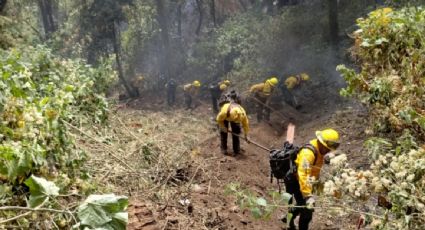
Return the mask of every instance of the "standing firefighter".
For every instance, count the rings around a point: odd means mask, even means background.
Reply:
[[[210,84],[209,88],[211,95],[212,103],[212,107],[213,111],[215,114],[218,113],[218,101],[220,98],[223,92],[225,92],[231,84],[229,80],[225,80],[217,83]]]
[[[305,207],[299,207],[291,208],[288,215],[289,225],[289,229],[295,229],[294,219],[298,215],[300,215],[299,222],[299,230],[307,230],[312,217],[315,200],[312,194],[313,187],[311,182],[318,180],[322,166],[324,162],[324,156],[328,153],[338,148],[339,144],[339,133],[333,129],[326,129],[321,131],[316,131],[316,139],[311,140],[308,145],[303,146],[295,159],[296,171],[289,179],[285,181],[286,192],[291,194],[293,197],[290,201],[291,204],[295,197],[297,207],[298,206],[307,206]]]
[[[194,83],[189,83],[183,86],[184,96],[186,107],[186,109],[191,109],[192,103],[192,97],[196,96],[199,92],[199,91],[201,84],[198,80],[196,80],[192,82]]]
[[[169,106],[170,106],[174,105],[175,101],[175,97],[177,84],[175,80],[172,77],[166,84],[165,86],[167,91],[167,102]]]
[[[302,82],[309,81],[310,78],[308,74],[304,73],[302,73],[297,75],[288,77],[280,87],[285,102],[291,106],[297,109],[300,107],[295,97],[292,93],[293,90],[299,87],[302,83]]]
[[[263,83],[256,84],[251,87],[250,90],[251,96],[252,94],[257,105],[257,122],[261,122],[264,113],[265,120],[269,122],[270,116],[270,112],[269,104],[271,96],[275,87],[278,83],[278,79],[275,77],[271,77],[271,78],[267,80]]]
[[[230,102],[224,103],[221,108],[218,114],[216,119],[220,130],[221,144],[221,150],[223,154],[227,154],[227,141],[228,133],[231,132],[232,134],[233,151],[235,155],[240,154],[241,150],[239,136],[241,132],[241,124],[244,132],[245,140],[248,141],[247,135],[249,130],[249,123],[247,115],[243,107],[234,100],[230,100]]]

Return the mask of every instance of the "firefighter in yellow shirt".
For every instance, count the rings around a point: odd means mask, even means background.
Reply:
[[[241,150],[239,136],[241,132],[241,124],[243,129],[245,138],[248,142],[249,123],[247,115],[244,109],[241,105],[237,103],[233,101],[226,103],[221,107],[220,111],[217,116],[216,120],[218,124],[220,132],[221,142],[221,150],[223,154],[227,154],[227,142],[228,132],[231,130],[232,134],[233,151],[235,155],[240,154]],[[231,129],[229,129],[229,125]]]
[[[297,171],[293,177],[285,182],[286,192],[294,195],[290,202],[291,203],[294,198],[297,206],[307,206],[302,208],[291,208],[288,213],[292,214],[289,223],[289,229],[295,229],[294,219],[298,215],[300,215],[299,222],[299,230],[307,230],[313,214],[313,209],[315,201],[312,192],[313,189],[312,182],[317,181],[319,179],[321,168],[324,162],[324,156],[331,151],[336,150],[339,145],[339,135],[337,131],[333,129],[325,129],[321,131],[316,131],[316,139],[311,140],[308,145],[309,147],[303,147],[298,154],[295,162],[297,169]]]
[[[252,86],[251,86],[250,90],[249,90],[251,94],[255,99],[257,106],[257,121],[260,123],[264,115],[266,121],[269,121],[270,117],[270,111],[271,113],[269,106],[270,99],[275,87],[276,87],[278,83],[278,79],[275,77],[271,77],[263,83],[256,84]]]
[[[189,83],[183,86],[184,96],[185,103],[186,105],[186,109],[191,109],[192,103],[192,97],[196,96],[199,92],[201,84],[198,80],[196,80],[192,83]]]
[[[291,106],[297,109],[300,107],[295,97],[292,92],[294,90],[298,88],[302,83],[310,80],[310,79],[309,75],[305,73],[301,73],[301,74],[290,76],[285,80],[283,84],[280,85],[281,91],[284,98],[284,101]]]
[[[220,98],[223,92],[225,92],[229,87],[231,83],[229,80],[223,80],[225,81],[216,82],[209,85],[209,89],[211,94],[212,106],[213,111],[215,114],[218,113],[218,101]]]

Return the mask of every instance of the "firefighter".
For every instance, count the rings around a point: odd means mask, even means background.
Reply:
[[[314,148],[309,148],[305,147],[300,150],[295,161],[296,167],[296,171],[289,180],[285,181],[286,192],[292,195],[290,202],[291,204],[295,198],[296,206],[306,206],[304,207],[299,207],[291,208],[287,219],[289,225],[289,229],[295,229],[294,219],[298,215],[300,215],[299,222],[299,230],[307,230],[310,222],[312,220],[313,210],[315,200],[312,193],[313,191],[312,181],[316,181],[319,179],[321,168],[324,162],[325,155],[330,152],[337,149],[339,145],[339,135],[337,131],[333,129],[325,129],[320,131],[316,131],[316,138],[310,141],[309,144]]]
[[[192,98],[197,95],[198,95],[201,85],[200,81],[196,80],[191,83],[186,84],[183,86],[184,96],[186,107],[186,109],[191,109],[192,107]]]
[[[247,115],[244,109],[241,105],[232,100],[230,102],[223,104],[217,116],[216,120],[218,124],[220,132],[221,142],[221,151],[224,155],[228,154],[227,149],[227,141],[228,133],[231,132],[232,134],[233,151],[235,155],[241,154],[240,141],[239,136],[241,132],[241,127],[242,125],[245,140],[249,141],[248,139],[249,123]]]
[[[278,79],[275,77],[271,77],[263,83],[256,84],[251,87],[249,91],[254,98],[257,105],[257,121],[260,123],[264,115],[266,121],[269,121],[270,117],[270,109],[269,105],[271,96],[274,90],[278,83]]]
[[[284,84],[281,84],[280,88],[285,102],[291,106],[297,109],[301,108],[292,92],[299,87],[302,83],[310,80],[310,79],[309,75],[305,73],[302,73],[294,76],[289,76],[284,82]]]
[[[218,101],[223,93],[224,92],[228,89],[231,83],[229,80],[225,80],[217,83],[210,84],[209,89],[211,94],[212,104],[212,108],[214,113],[217,114],[218,112]]]
[[[175,97],[177,84],[175,80],[172,78],[170,78],[166,84],[165,86],[167,91],[167,100],[168,106],[170,106],[174,105],[175,101]]]

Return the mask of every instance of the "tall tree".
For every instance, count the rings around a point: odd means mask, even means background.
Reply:
[[[214,27],[217,27],[216,15],[215,4],[215,0],[210,0],[210,12],[212,19]]]
[[[0,13],[1,13],[6,5],[7,1],[8,0],[0,0]]]
[[[329,21],[329,29],[330,41],[333,47],[336,48],[338,47],[339,39],[338,35],[339,31],[338,16],[338,0],[328,0],[329,13],[328,17]]]
[[[54,0],[38,0],[38,4],[42,20],[45,33],[46,37],[50,37],[51,34],[56,31],[56,28],[54,18],[54,14],[53,10],[54,8],[53,4],[56,4],[52,1]]]
[[[163,0],[156,0],[157,14],[157,20],[159,24],[161,31],[160,33],[161,37],[161,62],[160,64],[162,73],[165,77],[165,79],[169,79],[170,69],[170,45],[169,38],[168,19],[164,2]]]
[[[138,90],[129,84],[125,78],[122,63],[121,48],[119,32],[116,22],[112,22],[114,23],[109,27],[112,27],[112,37],[111,37],[117,65],[118,73],[119,78],[126,90],[130,97],[135,97],[139,96],[139,94]]]
[[[95,0],[89,5],[83,8],[84,12],[81,11],[80,24],[82,36],[85,37],[89,36],[90,39],[86,48],[89,63],[95,64],[99,58],[111,54],[110,48],[112,44],[112,53],[115,54],[119,76],[120,80],[130,97],[135,97],[139,95],[136,88],[129,84],[125,78],[123,69],[119,31],[121,22],[125,21],[125,15],[124,17],[123,7],[132,3],[132,0]]]
[[[263,0],[262,3],[262,7],[265,12],[269,14],[273,13],[273,2],[275,1],[271,0]]]
[[[199,35],[201,30],[204,14],[203,7],[203,0],[196,0],[197,6],[199,13],[198,26],[197,24],[196,34]]]
[[[177,24],[178,22],[177,28],[178,26],[177,30],[180,42],[182,39],[182,10],[183,4],[182,2],[178,2],[177,11]]]

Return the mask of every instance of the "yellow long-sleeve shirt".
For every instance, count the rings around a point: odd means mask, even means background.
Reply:
[[[306,197],[312,194],[312,189],[313,187],[311,182],[319,179],[321,168],[323,164],[324,160],[324,156],[319,152],[318,142],[317,138],[310,141],[311,146],[312,144],[316,150],[316,155],[317,159],[315,161],[315,155],[312,150],[307,148],[303,148],[299,153],[295,161],[297,168],[297,177],[300,185],[300,189],[304,197]]]
[[[228,121],[232,122],[239,123],[241,124],[245,134],[248,134],[249,130],[249,123],[247,115],[245,111],[241,105],[234,103],[226,103],[221,107],[220,111],[217,116],[216,120],[220,128],[226,129],[224,125],[224,121]],[[229,106],[231,105],[230,110],[229,112]]]
[[[195,85],[188,83],[190,84],[187,84],[183,86],[183,90],[184,92],[193,96],[198,94],[199,90],[199,87],[193,86]]]
[[[264,83],[261,83],[253,85],[250,89],[250,93],[258,93],[259,96],[264,97],[269,97],[272,93],[274,89],[274,87],[270,80],[268,80]]]
[[[298,76],[292,76],[288,77],[285,81],[286,88],[290,90],[294,88],[300,84],[301,82],[301,78]]]

